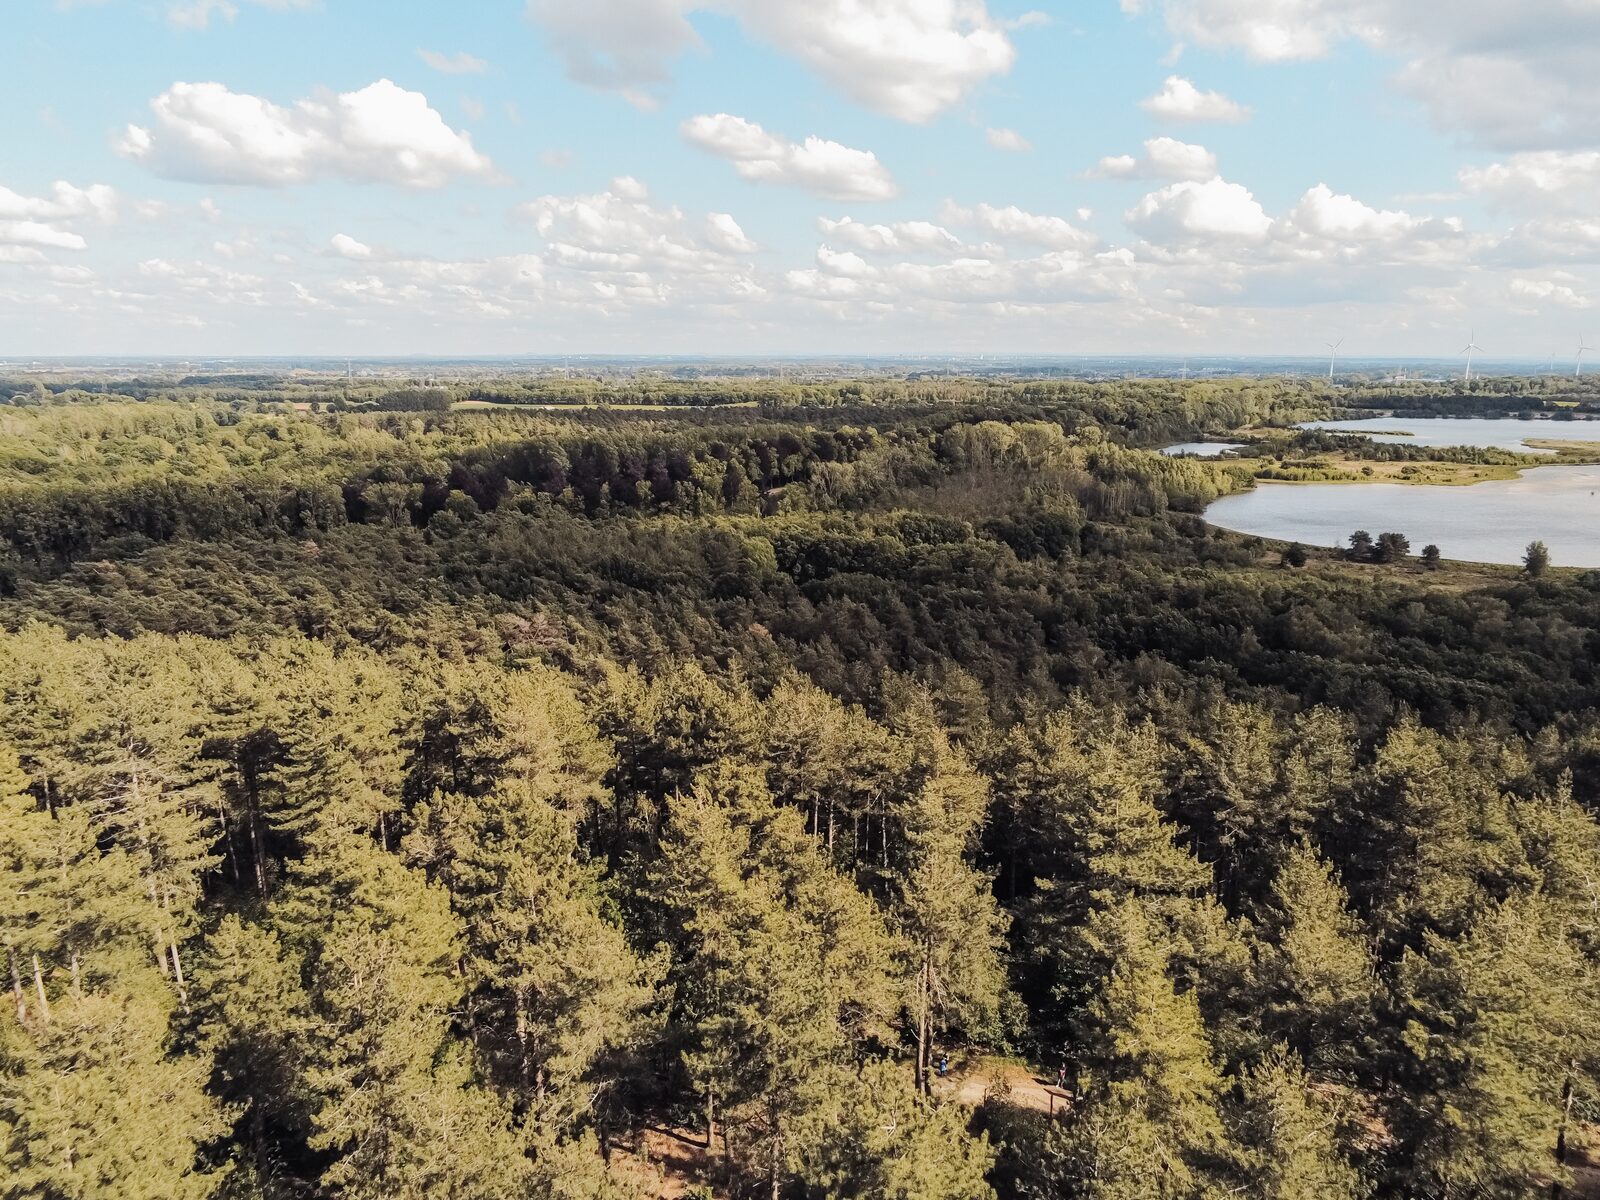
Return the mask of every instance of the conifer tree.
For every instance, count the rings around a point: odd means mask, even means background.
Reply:
[[[1254,1200],[1358,1200],[1367,1194],[1366,1186],[1341,1145],[1341,1119],[1335,1092],[1313,1090],[1301,1064],[1293,1055],[1280,1049],[1244,1072],[1240,1081],[1240,1099],[1234,1110],[1234,1137],[1238,1147],[1237,1161],[1244,1194]]]
[[[1579,1082],[1592,1088],[1600,1029],[1595,968],[1573,947],[1571,920],[1539,895],[1513,898],[1483,911],[1459,939],[1428,933],[1420,950],[1407,952],[1399,966],[1397,992],[1404,1021],[1402,1075],[1406,1103],[1394,1115],[1406,1180],[1419,1195],[1520,1194],[1532,1179],[1554,1177],[1559,1184],[1571,1181],[1554,1152],[1567,1126],[1575,1070],[1583,1072]]]
[[[989,796],[983,781],[938,730],[925,735],[921,783],[895,807],[904,842],[903,857],[893,875],[893,913],[908,954],[908,1005],[916,1051],[915,1072],[918,1089],[929,1088],[933,1040],[939,1031],[953,1027],[979,1036],[996,1026],[1005,980],[1000,957],[1006,921],[993,897],[990,878],[971,864]]]
[[[903,1067],[876,1061],[855,1072],[844,1068],[820,1075],[812,1084],[826,1096],[802,1119],[796,1132],[793,1168],[803,1196],[817,1200],[993,1200],[994,1192],[985,1177],[996,1159],[986,1137],[973,1137],[967,1130],[967,1112],[952,1103],[940,1103],[916,1092]]]
[[[445,795],[420,811],[406,847],[450,893],[452,906],[465,924],[469,1023],[502,1082],[526,1106],[560,1126],[589,1106],[608,1081],[590,1077],[603,1060],[634,1046],[652,992],[650,970],[632,954],[622,930],[602,916],[598,872],[581,860],[572,821],[554,805],[565,796],[562,777],[537,777],[531,766],[506,778],[496,789],[479,796]]]
[[[1229,1143],[1219,1110],[1224,1085],[1194,993],[1177,991],[1169,972],[1166,928],[1141,899],[1129,897],[1095,914],[1085,932],[1106,969],[1089,1012],[1084,1056],[1088,1071],[1085,1103],[1074,1119],[1071,1154],[1086,1194],[1108,1200],[1132,1200],[1136,1197],[1185,1198],[1203,1196]]]
[[[711,772],[674,805],[651,882],[670,915],[674,1024],[683,1031],[682,1062],[695,1087],[707,1101],[708,1146],[722,1111],[724,1144],[741,1168],[777,1197],[788,1177],[797,1122],[820,1101],[813,1081],[848,1060],[855,1039],[884,1025],[890,967],[887,938],[869,902],[829,867],[795,812],[774,807],[757,772],[731,763]],[[738,1127],[738,1151],[733,1151],[732,1125]]]
[[[1358,920],[1348,911],[1346,894],[1331,869],[1306,845],[1290,851],[1278,872],[1256,928],[1257,960],[1254,972],[1260,1000],[1259,1015],[1264,1036],[1287,1040],[1308,1064],[1319,1067],[1350,1067],[1359,1057],[1361,1039],[1374,1023],[1377,988],[1375,965]]]
[[[1516,748],[1486,738],[1480,729],[1454,738],[1427,730],[1409,717],[1392,728],[1377,753],[1372,770],[1380,808],[1354,861],[1365,872],[1376,872],[1370,904],[1389,945],[1417,945],[1421,934],[1432,931],[1452,936],[1466,929],[1482,896],[1497,894],[1528,873],[1506,792],[1527,772],[1527,757]]]
[[[8,1171],[8,1191],[20,1196],[71,1196],[89,1200],[198,1200],[211,1195],[221,1177],[199,1162],[200,1147],[226,1130],[226,1123],[204,1087],[211,1068],[208,1055],[180,1049],[170,1031],[177,996],[162,980],[147,941],[148,907],[137,868],[119,846],[103,852],[83,808],[62,808],[53,816],[28,794],[14,751],[0,744],[0,919],[11,964],[11,1002],[0,1014],[0,1164]]]

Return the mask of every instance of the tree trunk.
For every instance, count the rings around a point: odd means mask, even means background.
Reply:
[[[770,1178],[770,1200],[781,1200],[782,1175],[781,1170],[783,1143],[780,1124],[774,1114],[769,1174]]]
[[[226,804],[219,802],[218,807],[218,815],[223,831],[230,871],[235,886],[239,885],[242,881],[236,846],[235,830],[233,825],[229,823]]]
[[[50,1020],[50,1009],[43,979],[41,966],[37,954],[33,954],[32,959],[34,981],[42,1019],[46,1025]]]
[[[1568,1156],[1567,1131],[1574,1099],[1573,1077],[1570,1069],[1565,1078],[1562,1091],[1563,1109],[1556,1142],[1556,1157],[1559,1169],[1564,1171]],[[1551,1185],[1551,1200],[1560,1200],[1564,1189],[1558,1177]]]
[[[928,1077],[929,989],[930,963],[925,951],[919,972],[917,995],[917,1041],[916,1062],[914,1075],[916,1089],[921,1093],[926,1094],[932,1091]]]
[[[7,955],[10,968],[14,996],[19,1024],[26,1021],[27,1009],[24,989],[16,954],[8,939],[7,948]]]
[[[189,1013],[189,1005],[186,986],[178,946],[174,939],[169,945],[173,975],[182,1008],[185,1013]]]
[[[253,764],[242,769],[247,799],[247,822],[253,871],[259,896],[266,898],[266,881],[261,844],[259,782]]]
[[[708,1154],[713,1153],[713,1146],[715,1130],[715,1093],[714,1089],[707,1088],[705,1108],[706,1134],[705,1146]]]

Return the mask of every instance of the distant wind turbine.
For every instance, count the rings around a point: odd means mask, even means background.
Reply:
[[[1579,345],[1577,349],[1577,361],[1575,375],[1580,378],[1582,374],[1583,358],[1584,354],[1594,349],[1586,344],[1586,337],[1581,336]]]
[[[1467,355],[1465,381],[1470,384],[1472,376],[1472,356],[1474,352],[1482,353],[1482,348],[1475,343],[1475,330],[1469,333],[1469,342],[1462,352]]]
[[[1330,350],[1330,364],[1328,374],[1328,378],[1331,382],[1334,377],[1334,370],[1338,352],[1345,339],[1342,336],[1336,343],[1324,343]]]

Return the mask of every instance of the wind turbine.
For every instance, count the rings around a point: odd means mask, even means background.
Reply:
[[[1580,335],[1580,341],[1576,356],[1577,360],[1575,376],[1581,377],[1584,354],[1594,349],[1586,345],[1586,337]]]
[[[1469,342],[1461,353],[1465,353],[1467,357],[1465,382],[1470,384],[1472,376],[1472,356],[1474,352],[1482,352],[1482,348],[1475,343],[1475,330],[1469,333]]]
[[[1334,377],[1334,370],[1338,352],[1345,338],[1341,337],[1336,343],[1324,343],[1330,350],[1330,364],[1328,374],[1328,378],[1331,382]]]

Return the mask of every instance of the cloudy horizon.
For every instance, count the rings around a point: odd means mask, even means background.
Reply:
[[[462,12],[395,12],[370,0],[15,0],[12,85],[0,105],[12,134],[0,152],[0,355],[896,354],[900,353],[1313,355],[1338,338],[1350,357],[1447,357],[1474,337],[1489,358],[1564,359],[1599,323],[1600,195],[1600,7],[1582,0],[1532,0],[1516,10],[1465,0],[1440,25],[1401,0],[1132,0],[1008,7],[982,0],[633,0],[493,2]]]

